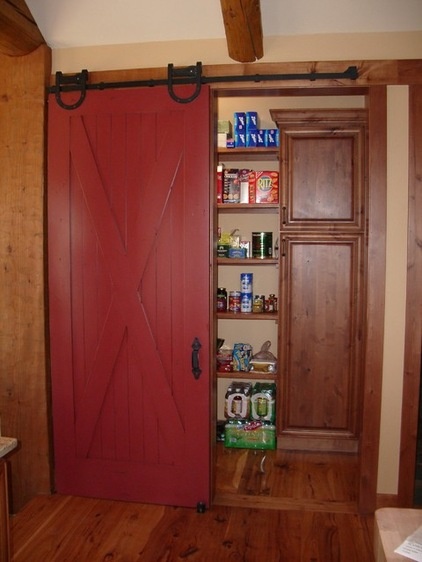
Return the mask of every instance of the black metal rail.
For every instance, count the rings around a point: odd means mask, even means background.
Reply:
[[[312,81],[337,79],[342,80],[356,80],[359,76],[357,66],[349,66],[344,72],[321,72],[274,74],[258,74],[208,77],[202,75],[202,62],[197,62],[195,66],[175,68],[172,63],[168,65],[167,79],[154,79],[111,82],[88,83],[88,71],[84,70],[74,75],[65,75],[61,72],[56,72],[56,84],[48,88],[48,93],[54,93],[58,104],[65,109],[75,109],[83,103],[87,90],[100,90],[122,88],[168,86],[169,95],[178,103],[188,103],[194,100],[200,93],[202,84],[222,83],[259,82],[306,80]],[[195,85],[195,90],[191,96],[184,98],[179,97],[173,88],[177,85],[185,85],[187,84]],[[81,92],[79,98],[74,104],[67,104],[63,101],[61,93],[73,91]]]

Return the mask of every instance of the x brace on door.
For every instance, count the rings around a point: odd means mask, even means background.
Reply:
[[[144,87],[150,87],[162,85],[167,85],[170,97],[179,103],[188,103],[197,98],[200,93],[202,84],[229,82],[247,82],[305,80],[316,81],[314,80],[343,79],[355,80],[359,77],[357,66],[350,66],[343,72],[322,72],[275,74],[263,74],[207,77],[202,75],[202,62],[197,62],[195,66],[176,68],[170,62],[168,66],[167,79],[134,80],[136,81],[88,83],[89,72],[85,69],[74,75],[64,75],[61,71],[56,72],[56,83],[48,89],[49,94],[54,92],[57,103],[63,108],[69,110],[75,109],[81,105],[85,99],[87,90],[94,89],[99,90],[117,88]],[[179,97],[176,93],[174,87],[183,84],[195,84],[195,90],[191,96],[184,98]],[[61,93],[75,91],[81,93],[79,98],[74,104],[67,104],[63,101]]]

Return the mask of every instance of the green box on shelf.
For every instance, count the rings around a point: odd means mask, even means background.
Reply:
[[[276,449],[276,430],[274,425],[268,424],[263,424],[260,422],[234,422],[225,424],[225,429],[224,442],[226,447],[231,448],[262,449]]]

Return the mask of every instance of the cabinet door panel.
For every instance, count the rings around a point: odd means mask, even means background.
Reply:
[[[292,167],[289,179],[291,196],[289,200],[289,221],[293,222],[314,220],[323,221],[352,221],[354,210],[353,199],[354,185],[353,164],[355,139],[351,136],[340,138],[336,137],[314,138],[287,135],[288,157],[292,163]]]
[[[330,115],[323,111],[311,112],[304,117],[301,113],[279,111],[272,113],[280,128],[281,173],[282,223],[283,230],[341,231],[360,230],[364,229],[365,191],[365,110],[343,110]]]
[[[330,447],[351,450],[355,448],[359,430],[357,405],[360,386],[360,331],[362,304],[361,278],[363,267],[361,236],[290,235],[283,238],[285,253],[282,262],[283,271],[281,288],[283,323],[281,338],[282,363],[282,397],[279,418],[281,422],[281,438],[289,436],[308,440],[307,448],[316,437],[323,444],[324,439],[347,440],[342,444],[336,443]]]

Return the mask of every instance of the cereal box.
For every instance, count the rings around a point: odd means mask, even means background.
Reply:
[[[223,176],[223,186],[222,203],[240,203],[240,192],[239,169],[224,169]]]

